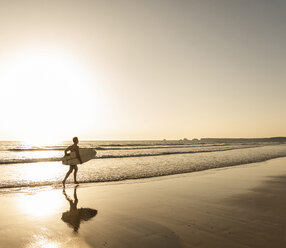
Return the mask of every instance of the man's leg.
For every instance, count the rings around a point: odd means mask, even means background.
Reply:
[[[62,182],[64,186],[67,179],[72,172],[73,169],[70,165],[70,168],[65,177],[63,181]]]
[[[74,170],[74,183],[78,184],[76,177],[77,177],[77,173],[78,169],[77,165],[75,165]]]

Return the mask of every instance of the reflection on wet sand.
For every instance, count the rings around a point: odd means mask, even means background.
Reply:
[[[81,221],[87,221],[94,217],[97,213],[97,210],[88,208],[82,208],[78,209],[77,207],[78,201],[77,194],[77,190],[78,184],[74,189],[74,200],[73,200],[66,194],[65,189],[63,189],[63,193],[70,205],[70,209],[62,214],[62,218],[60,218],[76,231],[77,233],[80,226]]]

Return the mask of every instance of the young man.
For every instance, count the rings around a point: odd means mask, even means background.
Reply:
[[[79,159],[80,163],[82,163],[82,161],[79,152],[79,148],[78,144],[79,142],[77,137],[75,137],[74,136],[73,141],[74,144],[66,148],[65,153],[66,156],[68,151],[75,152],[78,159]],[[67,179],[74,169],[74,183],[77,184],[78,184],[77,180],[76,179],[78,169],[77,164],[72,164],[71,163],[70,168],[65,177],[63,181],[62,182],[64,186]]]

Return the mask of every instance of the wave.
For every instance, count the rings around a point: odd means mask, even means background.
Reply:
[[[179,148],[184,148],[207,147],[214,147],[237,146],[258,146],[273,145],[273,143],[257,143],[251,142],[253,143],[237,143],[233,144],[227,143],[220,143],[206,144],[208,143],[190,144],[175,143],[167,144],[156,144],[158,143],[153,144],[147,143],[149,144],[140,143],[132,144],[126,143],[128,144],[108,144],[104,145],[104,144],[99,145],[93,144],[83,144],[79,147],[86,148],[90,148],[98,150],[125,150],[152,149]],[[21,152],[47,151],[64,151],[68,145],[62,145],[60,146],[55,146],[33,147],[9,147],[11,146],[5,147],[0,147],[0,151]]]
[[[199,150],[186,150],[188,151],[182,150],[172,150],[168,151],[168,150],[159,152],[155,151],[147,153],[141,152],[142,153],[118,154],[102,154],[98,153],[98,156],[94,158],[97,159],[105,159],[126,158],[146,157],[157,156],[171,155],[180,154],[205,153],[208,152],[218,152],[231,150],[238,149],[242,149],[253,148],[254,146],[238,146],[234,147],[225,147],[221,148],[213,147],[204,147]],[[0,161],[0,165],[17,164],[33,163],[42,162],[61,161],[62,157],[63,156],[57,156],[53,157],[32,158],[8,159],[7,159]],[[195,148],[197,147],[192,147],[187,146],[183,147],[180,148]],[[163,148],[161,147],[160,149],[165,149],[165,147]],[[174,147],[173,147],[169,149],[174,149]],[[141,150],[145,150],[147,149],[143,149]]]
[[[166,155],[185,154],[201,153],[214,152],[218,152],[232,150],[242,149],[253,148],[253,146],[249,146],[245,147],[235,147],[219,149],[214,149],[212,150],[208,149],[196,151],[169,151],[157,153],[132,154],[126,155],[102,155],[97,159],[115,158],[124,158],[141,157],[160,156]]]
[[[140,179],[194,172],[205,170],[239,165],[260,162],[281,157],[286,157],[286,146],[281,147],[267,147],[253,148],[242,150],[231,150],[214,153],[209,153],[205,154],[197,153],[192,156],[189,154],[183,154],[180,156],[175,155],[171,156],[167,159],[162,157],[158,157],[154,160],[147,157],[144,159],[136,160],[136,159],[119,162],[114,165],[114,162],[108,163],[102,160],[95,163],[90,163],[80,167],[79,174],[79,183],[86,183],[113,182],[119,181]],[[57,175],[67,171],[65,169],[60,171],[54,171],[57,176],[40,181],[34,181],[24,178],[21,180],[15,181],[15,174],[11,175],[11,179],[1,180],[0,187],[2,194],[6,190],[8,194],[12,190],[19,190],[19,188],[36,187],[51,186],[56,188],[60,187],[62,178]],[[61,168],[63,167],[56,164],[54,165],[46,165],[51,167],[48,170],[53,171],[57,168]],[[7,178],[1,172],[0,177]],[[36,165],[33,166],[36,170]]]
[[[227,144],[206,145],[183,145],[179,144],[177,145],[173,144],[172,146],[166,145],[159,145],[161,146],[155,145],[144,145],[139,145],[134,146],[126,145],[112,145],[92,146],[80,146],[83,148],[92,148],[98,150],[134,150],[143,149],[141,150],[148,149],[155,149],[176,148],[180,148],[199,147],[205,147],[226,146]],[[9,148],[5,150],[7,151],[16,152],[20,152],[41,151],[63,151],[67,148],[65,147],[37,147],[34,147],[30,148]]]
[[[61,161],[61,158],[54,157],[52,158],[44,158],[28,159],[20,159],[8,160],[0,161],[0,165],[17,164],[34,163],[42,162],[46,162]]]
[[[94,149],[99,150],[138,150],[155,149],[164,149],[168,148],[173,149],[188,148],[205,147],[215,147],[219,146],[220,147],[227,146],[227,144],[219,144],[215,145],[180,145],[164,146],[160,146],[156,145],[152,146],[141,146],[131,147],[127,146],[117,147],[109,147],[111,146],[105,147],[97,147]]]
[[[17,152],[24,152],[39,151],[63,151],[67,148],[9,148],[11,149],[7,149],[6,151]]]
[[[141,146],[131,147],[127,146],[115,147],[105,146],[107,147],[102,146],[98,147],[90,147],[92,146],[86,147],[82,147],[85,148],[92,148],[98,150],[129,150],[148,149],[153,149],[172,148],[183,148],[194,147],[198,147],[200,146],[183,145],[179,145],[177,146]],[[64,148],[13,148],[7,149],[7,151],[16,152],[20,152],[39,151],[63,151],[67,148],[66,147]]]

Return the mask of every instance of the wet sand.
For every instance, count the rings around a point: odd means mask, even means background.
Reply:
[[[158,178],[111,183],[83,184],[76,188],[72,185],[68,185],[64,193],[61,188],[44,187],[40,188],[25,189],[12,193],[0,193],[0,247],[82,247],[186,247],[235,247],[284,247],[286,243],[286,158],[280,158],[264,162]]]

